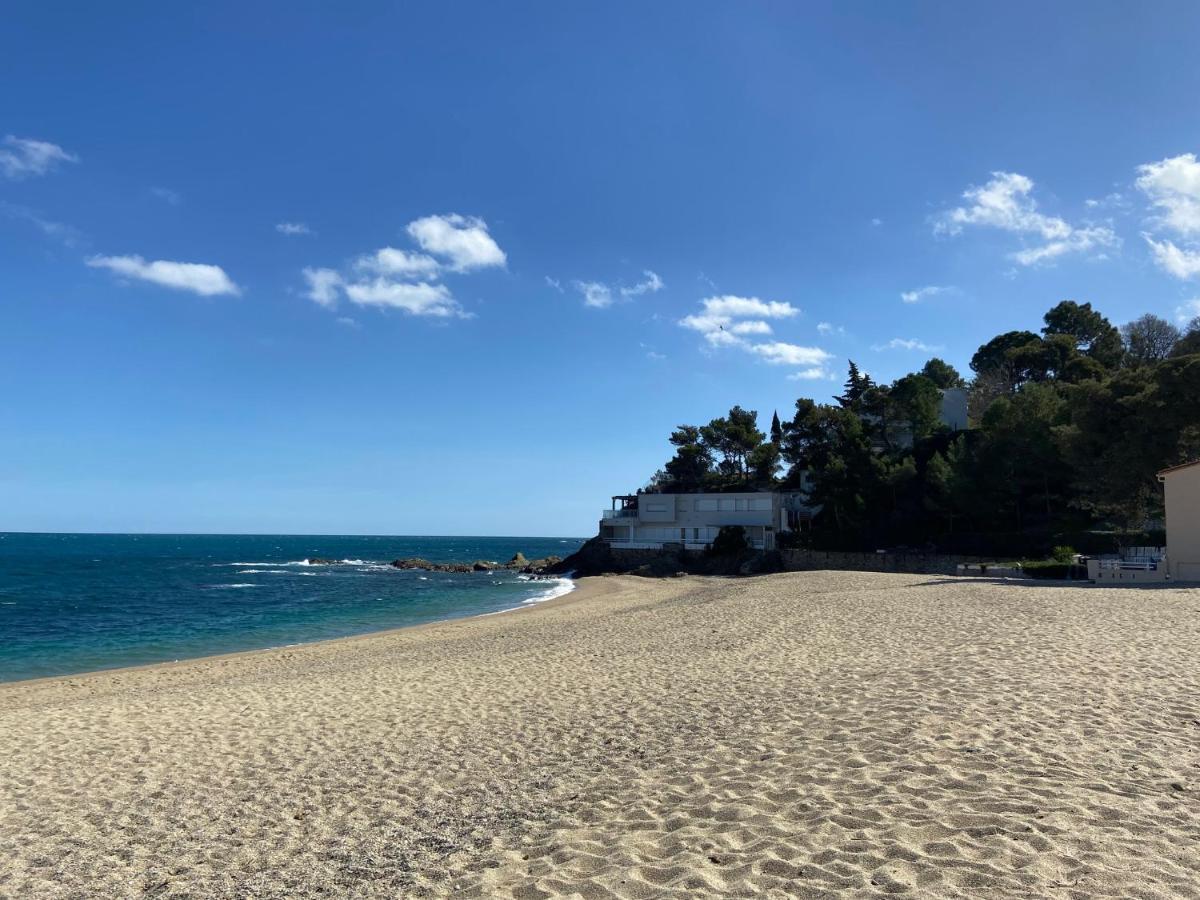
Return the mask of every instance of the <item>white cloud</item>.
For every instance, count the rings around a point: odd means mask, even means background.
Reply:
[[[342,276],[336,270],[325,268],[304,268],[302,273],[308,285],[307,297],[320,305],[331,309],[336,307],[339,289],[343,284]]]
[[[356,305],[398,309],[412,315],[439,318],[472,318],[473,314],[466,312],[445,285],[433,282],[445,272],[463,272],[484,267],[505,265],[506,257],[488,233],[486,223],[481,219],[452,214],[443,216],[434,215],[414,220],[407,225],[406,231],[425,253],[387,246],[355,258],[344,272],[329,268],[304,268],[303,274],[308,286],[306,295],[316,303],[331,309],[336,307],[340,293]],[[275,229],[289,235],[311,233],[304,223],[280,223]]]
[[[773,334],[773,327],[765,318],[781,319],[796,316],[800,311],[786,302],[765,302],[757,298],[748,298],[731,295],[708,297],[701,301],[702,311],[679,320],[680,326],[700,333],[711,347],[738,347],[770,364],[804,367],[803,371],[789,377],[794,379],[824,377],[824,363],[833,356],[821,348],[796,345],[780,341],[753,344],[747,337]],[[812,374],[820,370],[822,374]]]
[[[1200,298],[1196,298],[1185,302],[1176,309],[1176,318],[1182,324],[1186,324],[1197,318],[1200,318]]]
[[[752,345],[748,348],[770,364],[796,366],[818,366],[833,358],[831,354],[821,348],[801,346],[783,342],[772,342],[770,343]]]
[[[883,219],[876,217],[871,219],[871,224],[877,227],[883,225]]]
[[[1100,226],[1074,227],[1060,217],[1046,215],[1038,211],[1036,202],[1030,195],[1035,184],[1028,177],[1015,173],[996,171],[987,185],[969,187],[961,196],[970,204],[947,211],[935,219],[934,233],[957,235],[967,226],[987,226],[1017,234],[1033,236],[1045,241],[1044,245],[1015,252],[1009,256],[1022,265],[1028,266],[1055,259],[1065,254],[1118,245],[1119,240],[1111,228]]]
[[[450,214],[429,216],[409,222],[407,232],[425,252],[449,259],[451,269],[461,272],[479,268],[506,265],[506,256],[490,235],[486,223],[480,218]]]
[[[27,221],[48,237],[55,239],[68,247],[74,247],[82,241],[83,237],[77,229],[70,225],[44,218],[40,213],[27,207],[0,201],[0,212],[10,218]]]
[[[1145,194],[1157,212],[1154,225],[1186,240],[1182,246],[1166,238],[1157,240],[1149,234],[1143,235],[1158,266],[1177,279],[1187,279],[1200,276],[1200,163],[1195,154],[1189,153],[1138,166],[1137,188]]]
[[[381,275],[418,279],[436,276],[440,269],[440,265],[432,256],[384,246],[373,253],[358,257],[354,263],[355,268]]]
[[[344,284],[344,291],[349,300],[359,305],[399,309],[412,315],[445,318],[468,318],[469,314],[465,313],[445,285],[422,282],[413,283],[397,282],[380,277],[370,281]]]
[[[708,297],[701,302],[706,314],[712,316],[774,318],[784,318],[798,315],[801,311],[787,303],[775,301],[765,302],[755,297],[750,298],[731,295]]]
[[[584,296],[584,305],[593,308],[607,308],[613,303],[612,290],[605,284],[597,282],[574,281],[573,286]]]
[[[8,135],[4,139],[0,148],[0,172],[12,179],[19,179],[29,176],[43,175],[61,163],[66,162],[77,163],[79,158],[53,143]]]
[[[622,296],[627,298],[640,295],[647,293],[653,293],[661,290],[664,286],[662,279],[654,272],[650,270],[643,271],[644,280],[631,287],[623,287],[619,290]]]
[[[149,282],[173,289],[184,290],[205,296],[240,294],[240,289],[219,266],[209,264],[189,263],[161,260],[148,262],[138,255],[124,256],[94,256],[86,260],[88,266],[108,269],[120,276]]]
[[[944,349],[940,346],[929,345],[918,339],[909,339],[895,338],[886,344],[877,344],[872,346],[872,350],[879,351],[891,349],[916,350],[924,352],[936,352]]]
[[[1160,222],[1162,226],[1184,236],[1200,235],[1200,161],[1193,152],[1136,167],[1139,174],[1136,184],[1160,213]]]
[[[746,344],[744,337],[748,335],[766,335],[772,333],[772,326],[763,318],[785,318],[798,315],[800,311],[786,302],[765,302],[757,298],[748,298],[730,295],[705,298],[701,303],[703,312],[685,317],[678,322],[683,327],[700,333],[711,346],[729,346]],[[734,321],[745,317],[758,317],[742,321]]]
[[[904,303],[912,304],[917,303],[926,298],[949,292],[952,288],[944,286],[930,285],[915,290],[902,292],[900,296]]]
[[[792,381],[811,380],[835,380],[837,376],[827,368],[820,366],[815,366],[794,373],[787,376],[787,379]]]
[[[661,361],[666,359],[667,357],[663,354],[653,350],[647,350],[645,354],[648,359],[655,361]]]
[[[767,335],[772,334],[772,328],[769,323],[761,320],[748,320],[733,324],[730,330],[735,334],[740,336],[749,335]]]
[[[552,278],[548,276],[544,276],[546,284],[561,293],[565,292],[564,291],[560,280]]]
[[[845,329],[841,326],[835,326],[834,324],[827,322],[819,322],[816,327],[817,332],[822,335],[841,334],[845,334]]]
[[[150,189],[152,194],[156,197],[173,206],[178,205],[182,202],[182,196],[176,191],[162,187],[154,187]]]
[[[1179,247],[1171,240],[1156,241],[1149,235],[1142,235],[1150,247],[1157,264],[1171,275],[1182,280],[1200,276],[1200,250],[1191,250]]]
[[[361,327],[360,323],[356,320],[350,317],[343,317],[345,316],[336,318],[335,322],[346,327],[357,329]]]

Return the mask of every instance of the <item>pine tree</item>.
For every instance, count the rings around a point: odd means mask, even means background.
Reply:
[[[781,444],[783,436],[782,426],[776,410],[773,414],[770,430],[771,442],[777,445]]]

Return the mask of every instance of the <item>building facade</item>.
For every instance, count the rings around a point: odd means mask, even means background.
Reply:
[[[1166,557],[1170,577],[1175,581],[1200,582],[1200,459],[1192,462],[1166,469],[1158,473],[1159,480],[1164,484],[1167,540]]]
[[[723,526],[741,526],[749,543],[755,549],[775,550],[777,537],[782,532],[803,530],[811,519],[812,510],[804,504],[802,492],[763,491],[736,493],[648,493],[613,496],[612,508],[603,511],[598,535],[615,548],[642,549],[661,549],[666,545],[681,546],[686,549],[704,549],[710,545]]]

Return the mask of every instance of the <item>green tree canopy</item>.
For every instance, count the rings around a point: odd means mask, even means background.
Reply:
[[[965,386],[965,382],[961,375],[953,366],[941,359],[936,357],[927,361],[919,374],[930,380],[938,388],[942,389],[959,388]]]

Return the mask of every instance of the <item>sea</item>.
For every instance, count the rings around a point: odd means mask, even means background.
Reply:
[[[474,572],[467,574],[399,570],[387,564],[395,558],[420,557],[433,562],[507,561],[520,551],[528,559],[570,555],[583,539],[538,537],[479,537],[97,534],[0,533],[0,682],[45,677],[316,641],[453,618],[498,613],[549,600],[572,590],[570,579],[534,580],[515,571]],[[314,558],[338,561],[327,564],[310,564]]]

